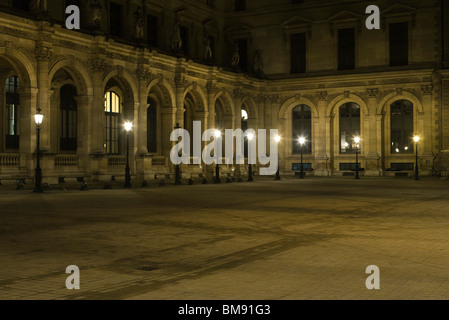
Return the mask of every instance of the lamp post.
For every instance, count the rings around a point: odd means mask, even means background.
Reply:
[[[218,140],[221,136],[221,132],[219,130],[215,130],[215,141],[216,145],[215,147],[215,151],[217,154],[216,165],[215,182],[217,184],[221,183],[219,168],[219,159],[218,144]]]
[[[42,173],[40,165],[40,127],[43,121],[43,117],[44,117],[41,113],[41,109],[39,108],[38,107],[37,112],[34,116],[37,132],[37,144],[36,157],[37,157],[35,173],[35,186],[33,192],[40,193],[44,192],[42,186]]]
[[[413,139],[415,143],[415,155],[416,153],[415,160],[415,171],[414,180],[419,180],[419,176],[418,159],[418,144],[420,140],[420,137],[415,135]]]
[[[305,177],[304,171],[303,160],[303,148],[306,141],[306,139],[304,137],[300,137],[299,140],[301,152],[301,160],[300,173],[299,178],[302,179]]]
[[[130,165],[129,167],[129,139],[130,133],[133,127],[133,125],[131,122],[127,121],[124,125],[127,136],[127,144],[126,159],[125,178],[125,183],[124,188],[131,188]]]
[[[354,139],[356,150],[356,172],[355,179],[360,179],[359,174],[359,170],[358,153],[359,145],[360,141],[360,137],[356,136]]]
[[[252,172],[251,155],[251,151],[250,143],[254,137],[252,133],[249,133],[248,136],[248,182],[249,182],[253,181]]]
[[[176,164],[175,169],[175,185],[181,185],[181,181],[180,166],[179,164]],[[178,122],[175,127],[175,130],[180,129],[180,126]]]
[[[278,160],[277,169],[276,173],[275,180],[281,180],[279,170],[280,164],[279,147],[279,143],[281,139],[282,138],[278,135],[275,136],[275,141],[278,145],[278,149],[277,147],[278,153]]]

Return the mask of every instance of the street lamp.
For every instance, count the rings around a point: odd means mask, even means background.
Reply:
[[[218,144],[218,140],[221,136],[221,134],[220,130],[215,130],[215,134],[214,132],[215,138],[216,147],[215,145],[215,151],[217,154],[216,166],[215,183],[217,184],[221,183],[219,168],[219,159]]]
[[[42,173],[40,165],[40,127],[43,121],[43,117],[44,117],[41,113],[41,109],[39,108],[38,107],[37,112],[34,116],[34,118],[37,130],[37,152],[36,150],[37,157],[35,173],[35,186],[33,192],[39,193],[43,193],[42,182]]]
[[[249,182],[253,181],[252,172],[251,155],[251,148],[250,143],[254,137],[252,133],[249,133],[247,137],[248,137],[248,182]]]
[[[360,179],[359,174],[359,170],[358,153],[359,149],[360,137],[356,136],[354,139],[356,150],[356,172],[355,179]]]
[[[125,178],[125,183],[124,188],[131,188],[131,179],[130,175],[129,158],[129,139],[130,133],[133,127],[133,126],[132,122],[126,121],[124,125],[127,136],[127,146],[126,159]]]
[[[306,141],[307,140],[303,137],[300,137],[299,140],[301,152],[301,161],[300,174],[299,178],[302,179],[304,178],[305,174],[304,175],[303,158],[303,148]]]
[[[275,138],[276,143],[278,144],[278,149],[277,147],[278,153],[278,160],[277,169],[276,173],[275,180],[281,180],[279,172],[280,163],[279,148],[279,142],[281,141],[281,137],[278,135],[276,135]]]
[[[416,154],[415,165],[415,173],[414,180],[419,180],[419,176],[418,161],[418,144],[420,140],[420,137],[418,136],[414,136],[413,141],[414,139],[415,145]]]

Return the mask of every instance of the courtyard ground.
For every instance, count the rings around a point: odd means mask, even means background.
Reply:
[[[3,185],[0,190],[0,299],[14,300],[33,299],[126,299],[177,300],[218,299],[223,300],[246,299],[250,300],[363,299],[449,299],[449,181],[429,178],[418,181],[408,178],[307,178],[303,180],[290,178],[279,181],[257,177],[255,182],[192,185],[123,189],[117,186],[110,190],[94,189],[85,192],[74,189],[55,189],[42,194],[32,193],[30,189],[17,190]],[[380,290],[368,290],[365,285],[366,267],[376,265],[380,270]],[[80,268],[80,290],[68,290],[65,285],[68,275],[65,271],[70,264]]]

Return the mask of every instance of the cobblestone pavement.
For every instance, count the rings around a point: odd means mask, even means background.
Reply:
[[[145,188],[80,191],[76,190],[55,190],[36,195],[29,190],[16,191],[4,187],[0,188],[0,299],[149,299],[153,300],[216,299],[269,299],[292,300],[315,299],[449,299],[449,181],[433,179],[414,180],[401,178],[326,178],[288,179],[277,181],[259,178],[253,183],[235,183],[216,185],[171,186]],[[65,271],[70,264],[80,267],[81,290],[69,290],[64,286],[68,275]],[[370,264],[380,267],[380,290],[368,290],[365,285],[366,269]]]

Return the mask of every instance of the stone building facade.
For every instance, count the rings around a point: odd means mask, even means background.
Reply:
[[[191,131],[193,121],[201,121],[202,128],[233,129],[245,127],[256,129],[278,129],[280,136],[280,172],[289,176],[298,171],[302,151],[307,172],[320,176],[341,175],[353,172],[356,151],[365,175],[377,176],[413,173],[415,158],[414,134],[419,136],[418,153],[420,170],[423,175],[446,176],[449,169],[449,6],[443,0],[375,1],[380,10],[380,30],[368,30],[365,25],[369,1],[263,0],[127,0],[85,0],[59,1],[0,0],[0,180],[33,179],[36,162],[36,128],[32,117],[38,106],[44,115],[40,140],[44,182],[50,183],[82,177],[86,179],[104,181],[112,177],[123,178],[126,150],[123,120],[135,123],[131,138],[131,171],[134,179],[153,179],[155,175],[174,173],[169,155],[173,145],[169,138],[176,124]],[[81,30],[69,30],[65,27],[66,9],[70,4],[79,6],[81,14]],[[201,165],[183,165],[182,171],[186,178],[193,174],[213,175],[213,168]],[[245,172],[245,165],[223,165],[221,174]],[[299,136],[305,136],[307,143],[302,147],[298,145]],[[360,145],[355,147],[353,139],[356,135],[361,137]]]

